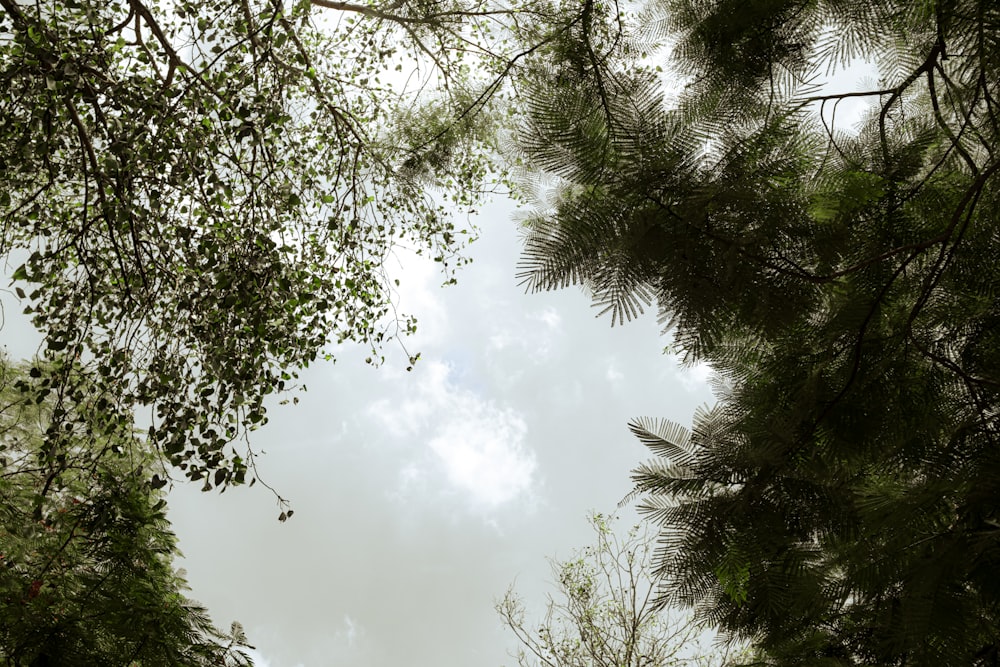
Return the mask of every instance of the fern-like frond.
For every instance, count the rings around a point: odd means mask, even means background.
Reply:
[[[694,462],[696,457],[694,448],[691,443],[691,436],[690,431],[679,424],[670,420],[645,417],[639,417],[629,422],[629,428],[636,437],[655,454],[665,458],[679,466],[690,467]]]

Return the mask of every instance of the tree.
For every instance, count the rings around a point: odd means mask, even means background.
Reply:
[[[655,540],[648,527],[634,526],[621,538],[612,527],[617,517],[595,514],[588,517],[596,537],[596,542],[564,561],[551,561],[557,596],[548,598],[545,616],[537,627],[525,621],[525,604],[511,588],[497,605],[497,612],[521,645],[516,655],[519,667],[638,667],[699,666],[729,664],[728,656],[697,655],[702,629],[690,620],[658,610],[654,604],[657,585],[652,569]]]
[[[325,343],[351,341],[370,347],[376,364],[385,343],[414,329],[413,318],[397,313],[385,264],[401,246],[434,257],[449,282],[473,230],[456,225],[451,210],[470,210],[504,173],[495,161],[494,130],[504,117],[497,99],[525,56],[580,19],[578,11],[544,3],[496,4],[475,1],[366,3],[263,0],[139,0],[0,1],[0,179],[0,253],[16,266],[11,275],[16,295],[45,339],[41,352],[50,362],[28,388],[63,400],[103,402],[109,419],[129,421],[138,408],[149,414],[148,440],[193,479],[210,478],[213,485],[242,483],[253,457],[226,447],[265,421],[264,397],[293,388],[297,371],[324,354]],[[48,369],[68,367],[75,359],[87,369],[86,396],[68,396],[64,376],[51,376]]]
[[[713,367],[719,404],[696,415],[692,432],[653,419],[633,422],[632,429],[660,456],[634,473],[645,511],[664,528],[658,566],[664,600],[694,606],[700,618],[764,649],[769,664],[991,665],[1000,660],[1000,432],[1000,309],[997,258],[999,11],[993,2],[674,1],[652,2],[637,28],[541,63],[532,109],[522,127],[524,152],[534,163],[558,176],[558,187],[527,224],[522,276],[530,290],[583,284],[617,323],[633,317],[655,300],[680,354]],[[879,81],[860,90],[819,91],[819,75],[856,57],[878,68]],[[668,105],[650,58],[661,35],[673,40],[667,67],[685,86]],[[857,126],[849,127],[835,112],[846,99],[865,99],[869,110]],[[553,105],[568,95],[579,103]],[[613,14],[604,31],[615,35]]]
[[[113,438],[88,440],[84,434],[75,434],[77,446],[60,452],[64,464],[53,470],[44,451],[44,431],[51,421],[53,400],[31,403],[14,386],[23,372],[4,361],[0,375],[0,556],[0,661],[9,666],[28,665],[250,665],[249,659],[238,649],[248,644],[237,622],[228,634],[214,628],[204,609],[184,596],[185,580],[171,565],[178,548],[166,517],[166,503],[161,493],[150,489],[149,476],[158,466],[154,457],[133,452],[113,454],[97,449],[116,447]]]

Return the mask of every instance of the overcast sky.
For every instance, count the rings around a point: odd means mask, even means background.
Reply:
[[[434,268],[408,259],[402,272],[401,310],[418,315],[421,332],[406,345],[423,356],[411,374],[405,372],[406,354],[390,345],[383,368],[365,366],[362,350],[339,349],[337,364],[319,363],[302,376],[308,389],[297,404],[273,408],[269,425],[255,433],[254,445],[268,453],[259,462],[264,479],[293,503],[294,518],[279,524],[275,497],[260,486],[203,494],[197,485],[181,485],[171,493],[171,513],[194,598],[207,605],[218,625],[240,620],[258,651],[258,664],[274,667],[345,665],[356,667],[498,667],[512,664],[513,638],[504,632],[492,605],[514,581],[530,607],[542,605],[551,585],[547,557],[566,557],[591,541],[588,511],[611,512],[630,489],[629,470],[647,454],[625,427],[631,416],[663,416],[688,424],[697,405],[712,400],[701,371],[682,369],[666,354],[654,312],[624,327],[611,328],[608,318],[596,319],[587,296],[576,290],[526,296],[514,279],[520,242],[509,204],[489,206],[477,219],[483,235],[469,250],[475,262],[460,272],[458,285],[442,289]]]

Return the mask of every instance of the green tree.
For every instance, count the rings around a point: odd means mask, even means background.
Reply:
[[[156,458],[131,452],[109,453],[116,446],[114,436],[93,438],[82,432],[72,434],[76,446],[62,450],[60,465],[54,467],[45,452],[45,431],[52,421],[52,401],[30,402],[15,386],[24,373],[5,362],[0,367],[0,625],[0,663],[11,666],[26,665],[247,665],[251,663],[239,648],[248,646],[238,623],[226,634],[214,628],[204,609],[184,596],[186,585],[182,574],[173,569],[172,561],[178,550],[165,515],[166,504],[161,492],[150,490],[149,477],[158,467]]]
[[[41,351],[48,360],[79,361],[89,372],[86,401],[107,403],[108,414],[124,420],[142,407],[152,421],[148,439],[194,480],[223,470],[215,485],[242,482],[247,459],[226,446],[265,421],[264,398],[294,387],[297,371],[322,355],[327,342],[355,341],[369,347],[375,364],[386,341],[414,330],[414,318],[398,314],[385,264],[401,246],[435,258],[449,281],[474,230],[456,224],[452,211],[470,210],[504,173],[495,161],[494,131],[505,116],[496,100],[524,57],[579,20],[579,11],[545,3],[423,2],[362,3],[265,0],[58,0],[50,2],[0,1],[0,255],[12,262],[15,293],[45,339]],[[32,390],[78,401],[46,366]]]
[[[732,663],[727,651],[713,655],[697,655],[704,644],[704,632],[689,618],[657,609],[655,604],[657,583],[652,566],[656,535],[646,526],[633,526],[623,537],[616,534],[613,527],[617,517],[595,514],[589,518],[596,537],[596,542],[564,561],[551,560],[556,593],[548,598],[545,615],[538,624],[526,622],[525,604],[512,587],[497,604],[497,612],[520,644],[516,656],[520,667],[703,667]]]
[[[680,354],[713,367],[719,403],[696,416],[692,432],[644,419],[631,427],[660,457],[635,472],[644,510],[663,527],[663,550],[656,563],[668,601],[692,605],[702,619],[763,648],[772,664],[847,665],[993,665],[1000,659],[1000,373],[1000,265],[997,261],[1000,44],[1000,9],[992,2],[969,0],[914,2],[886,1],[655,1],[622,39],[608,40],[595,28],[587,49],[563,48],[538,64],[539,84],[522,131],[524,151],[534,164],[559,176],[556,189],[528,221],[522,276],[530,290],[582,284],[618,323],[655,301]],[[815,85],[827,68],[836,69],[854,57],[872,62],[880,77],[872,87],[822,91]],[[661,36],[673,44],[662,61],[685,87],[668,102],[649,57]],[[836,113],[844,99],[867,101],[865,118],[851,128]],[[615,35],[613,13],[602,30]]]

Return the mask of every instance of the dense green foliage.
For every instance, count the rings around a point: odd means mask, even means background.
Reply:
[[[558,178],[557,187],[528,223],[522,276],[533,290],[583,284],[618,322],[655,300],[681,354],[713,366],[720,403],[696,416],[692,433],[658,422],[637,421],[632,428],[660,456],[635,472],[645,511],[664,527],[658,565],[665,600],[693,605],[702,618],[764,648],[771,664],[846,665],[993,665],[1000,659],[1000,266],[997,172],[1000,168],[1000,6],[984,0],[910,1],[663,0],[620,35],[611,19],[581,49],[569,44],[544,66],[522,138],[528,157]],[[869,60],[878,70],[878,83],[818,88],[821,74],[854,58]],[[673,48],[663,60],[683,90],[670,102],[642,56],[668,36]],[[836,114],[845,99],[865,100],[869,109],[856,126]]]
[[[152,423],[148,438],[192,479],[208,478],[216,485],[243,482],[249,456],[226,446],[265,421],[264,397],[293,388],[297,371],[323,354],[327,342],[354,341],[369,347],[375,364],[385,342],[414,329],[414,318],[398,313],[385,264],[400,247],[435,258],[449,281],[474,230],[456,225],[454,211],[469,210],[502,172],[494,168],[493,130],[500,117],[493,102],[526,53],[550,40],[580,13],[534,3],[516,6],[453,2],[394,3],[382,6],[327,1],[284,3],[280,0],[139,0],[0,1],[0,254],[15,267],[11,276],[19,300],[45,339],[42,352],[49,360],[80,360],[90,375],[83,395],[68,396],[65,378],[42,373],[31,390],[71,402],[103,402],[108,418],[127,423],[140,407]]]
[[[185,581],[171,566],[178,549],[166,518],[163,494],[149,489],[149,477],[158,467],[153,457],[109,452],[116,444],[113,438],[93,437],[78,431],[68,437],[77,444],[62,451],[55,465],[46,454],[44,432],[52,422],[52,401],[28,402],[16,386],[23,373],[4,362],[0,370],[0,627],[0,665],[236,665],[250,663],[236,648],[247,644],[237,623],[229,636],[213,628],[205,610],[184,596]]]

